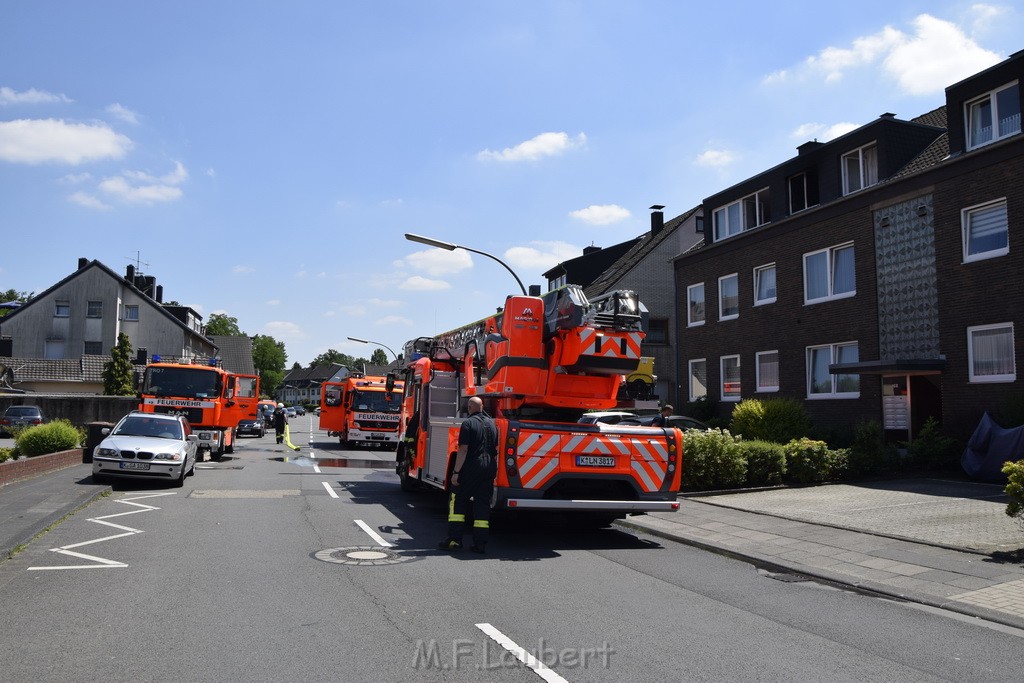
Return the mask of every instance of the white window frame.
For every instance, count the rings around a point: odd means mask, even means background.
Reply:
[[[706,358],[700,358],[698,359],[691,359],[688,363],[688,393],[690,401],[695,401],[707,397],[708,393],[707,380],[707,363]],[[695,392],[695,380],[694,367],[698,364],[703,364],[704,368],[704,383],[703,387],[704,391],[701,395]]]
[[[744,231],[759,227],[770,222],[770,188],[764,187],[735,201],[717,208],[712,212],[713,234],[716,242],[739,234]],[[754,217],[752,222],[747,220],[747,204],[752,202],[754,210]]]
[[[103,300],[89,300],[87,304],[86,318],[102,318],[103,312]],[[98,313],[94,311],[94,308],[98,309]]]
[[[70,302],[65,300],[56,300],[54,308],[54,317],[58,317],[63,318],[70,317]]]
[[[753,305],[756,306],[774,303],[777,301],[777,273],[776,264],[774,263],[767,264],[754,268],[753,273],[753,296],[754,300]],[[760,291],[760,277],[769,270],[773,271],[773,277],[776,277],[775,288],[775,295],[758,300],[758,295]]]
[[[778,350],[757,352],[755,365],[756,369],[756,392],[762,393],[773,392],[778,392],[780,388],[779,385],[779,354]],[[762,356],[775,355],[774,361],[776,366],[775,379],[774,384],[762,384]]]
[[[852,297],[856,295],[856,252],[853,252],[853,289],[846,292],[835,293],[835,261],[836,253],[847,248],[853,249],[854,243],[849,242],[823,249],[803,254],[804,298],[805,305]],[[828,292],[823,296],[811,298],[809,294],[808,259],[823,253],[827,254],[827,278]]]
[[[787,207],[791,216],[812,207],[809,197],[808,172],[804,171],[788,177],[786,181],[787,193]],[[798,208],[794,207],[793,188],[793,181],[800,180],[803,187],[803,206]]]
[[[863,190],[878,183],[878,147],[875,141],[850,151],[842,155],[840,160],[842,177],[843,191],[844,196]],[[848,170],[847,160],[852,158],[856,156],[858,170],[857,187],[852,188]],[[866,170],[865,153],[869,150],[873,151],[873,160],[874,166],[873,175]]]
[[[130,305],[124,305],[123,321],[139,321],[139,305]],[[134,312],[134,316],[130,315]]]
[[[737,402],[741,400],[742,394],[742,388],[741,381],[737,381],[740,390],[735,394],[726,395],[726,374],[725,369],[727,361],[735,360],[737,372],[741,372],[741,358],[739,354],[720,356],[720,400],[724,402]]]
[[[733,320],[739,318],[739,277],[737,272],[724,276],[718,278],[718,295],[719,321]],[[724,300],[722,285],[724,281],[730,279],[735,280],[736,292],[736,313],[725,314],[723,306]]]
[[[964,263],[999,257],[1009,254],[1008,227],[1009,223],[1007,202],[1005,197],[996,200],[966,208],[961,211],[961,222],[963,257]],[[1002,209],[1003,219],[1002,231],[1005,236],[1006,244],[1001,247],[971,254],[969,250],[971,245],[971,218],[979,213],[1000,208]]]
[[[1019,82],[1015,81],[991,91],[966,103],[964,107],[966,146],[968,150],[976,149],[998,141],[1021,133],[1021,119],[1020,102],[1018,98],[1018,112],[1006,120],[1015,119],[1016,125],[1015,129],[1011,128],[1006,132],[1001,133],[999,124],[1002,123],[999,112],[998,95],[1009,89],[1019,87]],[[989,103],[991,114],[991,137],[985,140],[976,142],[973,124],[974,113],[977,106]]]
[[[53,340],[44,340],[44,358],[50,360],[55,360],[66,359],[66,340],[55,339]]]
[[[1016,381],[1016,358],[1014,332],[1014,323],[999,323],[993,324],[967,327],[968,357],[969,383],[1002,383]],[[977,374],[975,363],[975,347],[977,343],[974,333],[1004,329],[1008,331],[1010,336],[1009,345],[1012,354],[1011,361],[1012,369],[1010,373],[990,374]]]
[[[860,397],[859,382],[859,375],[852,374],[848,375],[834,375],[830,373],[831,392],[812,392],[813,380],[813,353],[817,351],[828,350],[829,354],[828,366],[837,363],[840,349],[847,349],[851,347],[857,349],[859,359],[859,344],[856,340],[839,343],[809,346],[805,348],[806,382],[806,396],[808,400],[837,399],[854,399]],[[839,385],[844,377],[857,377],[857,391],[839,391]]]
[[[687,286],[687,323],[688,327],[694,327],[704,325],[707,317],[706,306],[706,290],[704,282]],[[698,303],[693,293],[699,287],[702,295],[699,302],[703,311],[703,317],[699,320],[694,319],[693,312],[694,304]]]

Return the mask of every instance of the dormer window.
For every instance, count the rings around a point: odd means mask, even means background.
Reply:
[[[973,149],[1021,132],[1021,112],[1019,88],[1018,82],[1014,82],[965,104],[968,134],[968,149]]]
[[[847,195],[878,183],[877,145],[873,143],[852,151],[842,156],[843,195]]]
[[[770,197],[768,187],[717,209],[713,212],[714,240],[718,241],[770,222]]]

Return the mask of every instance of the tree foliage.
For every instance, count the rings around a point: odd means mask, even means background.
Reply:
[[[34,296],[33,292],[18,291],[14,289],[9,289],[5,291],[0,291],[0,303],[17,302],[22,304],[26,303]],[[0,317],[4,317],[12,311],[8,309],[0,309]]]
[[[135,393],[134,380],[134,365],[132,359],[132,345],[126,333],[120,332],[117,341],[111,352],[111,358],[104,366],[102,374],[105,395],[114,396],[128,396]]]
[[[335,363],[352,368],[356,367],[357,359],[347,354],[342,353],[332,348],[314,358],[310,363],[310,367],[328,365]]]
[[[390,360],[383,349],[378,348],[373,351],[369,360],[370,364],[381,366],[385,366],[389,364]]]
[[[260,377],[261,385],[261,392],[271,397],[283,380],[285,367],[287,359],[284,343],[276,341],[272,336],[264,335],[256,335],[253,339],[253,359],[255,367]]]
[[[237,318],[222,314],[215,313],[211,314],[206,326],[206,335],[239,336],[245,334],[240,330]]]

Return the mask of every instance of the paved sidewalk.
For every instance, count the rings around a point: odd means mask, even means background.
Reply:
[[[0,487],[0,561],[6,559],[15,548],[30,541],[41,532],[67,515],[84,506],[106,491],[111,491],[110,486],[93,484],[91,480],[91,464],[81,464],[12,483]]]
[[[933,479],[916,479],[853,485],[834,485],[730,494],[689,496],[682,499],[679,513],[657,513],[627,518],[620,525],[748,561],[772,571],[806,576],[960,613],[1024,629],[1024,532],[1005,513],[1006,502],[1000,486]]]

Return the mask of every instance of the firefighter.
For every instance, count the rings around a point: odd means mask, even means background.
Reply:
[[[272,420],[276,436],[276,443],[279,444],[283,443],[285,428],[287,424],[287,417],[283,403],[278,403],[273,415]]]
[[[669,404],[665,404],[662,408],[660,413],[652,422],[652,426],[661,427],[667,427],[667,418],[673,414],[674,407]]]
[[[497,446],[498,434],[494,419],[483,410],[483,401],[475,396],[469,399],[467,409],[469,416],[460,427],[456,460],[450,479],[448,526],[448,537],[438,545],[441,550],[454,551],[462,548],[462,540],[466,530],[467,514],[472,510],[472,551],[484,554],[489,532],[490,503],[497,471]]]

